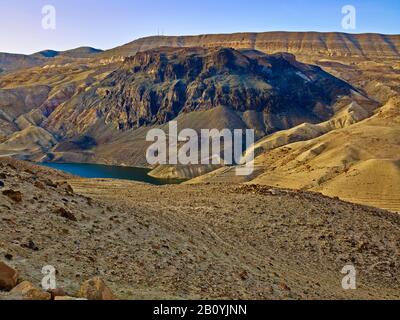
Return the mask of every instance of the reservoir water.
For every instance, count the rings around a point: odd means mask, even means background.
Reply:
[[[133,167],[126,167],[106,165],[92,164],[68,163],[39,163],[41,165],[63,171],[84,178],[107,178],[129,180],[148,183],[155,185],[180,184],[184,180],[166,179],[159,179],[151,177],[147,174],[152,170],[149,169]]]

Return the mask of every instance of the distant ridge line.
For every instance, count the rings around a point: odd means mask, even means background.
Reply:
[[[254,49],[262,51],[266,53],[285,52],[296,54],[313,54],[333,56],[351,56],[374,57],[382,56],[392,58],[400,58],[400,35],[389,35],[374,33],[353,34],[338,32],[296,32],[274,31],[260,33],[252,32],[225,34],[210,34],[179,36],[150,36],[138,39],[129,43],[104,52],[101,56],[126,56],[133,55],[140,51],[144,51],[155,48],[164,46],[177,47],[192,47],[196,46],[209,47],[216,47],[220,46],[231,47],[237,49]]]

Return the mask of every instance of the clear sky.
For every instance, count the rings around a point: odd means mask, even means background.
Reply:
[[[278,31],[343,31],[341,22],[343,17],[341,10],[344,5],[353,5],[357,11],[357,24],[352,33],[372,32],[394,34],[400,34],[400,0],[226,0],[21,0],[0,0],[0,52],[31,53],[46,49],[63,50],[83,46],[90,46],[103,49],[111,48],[131,41],[137,38],[156,34],[177,35],[216,33]],[[56,10],[56,30],[48,30],[42,29],[42,9],[44,5],[53,5]]]

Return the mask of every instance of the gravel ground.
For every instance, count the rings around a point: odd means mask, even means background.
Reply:
[[[100,275],[120,299],[400,299],[400,216],[386,211],[347,203],[317,194],[276,189],[265,186],[212,184],[165,186],[159,187],[126,181],[78,179],[55,171],[26,163],[2,158],[0,164],[0,208],[0,259],[20,271],[20,277],[39,285],[42,277],[41,270],[44,265],[56,266],[58,285],[71,294],[75,294],[81,283],[94,276]],[[353,264],[357,271],[357,290],[344,291],[342,287],[342,267]]]

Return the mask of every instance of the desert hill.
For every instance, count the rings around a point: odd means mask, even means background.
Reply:
[[[89,58],[104,51],[89,47],[82,47],[78,48],[64,51],[45,50],[29,55],[18,54],[0,53],[0,73],[10,72],[22,69],[25,69],[42,65],[45,65],[49,63],[54,63],[56,57],[60,59],[57,59],[57,61],[65,63],[67,62],[62,60],[64,59],[77,59]]]
[[[256,163],[262,162],[267,171],[253,182],[310,190],[319,191],[328,195],[334,195],[355,202],[368,204],[393,210],[400,211],[399,193],[400,189],[399,145],[400,129],[399,115],[400,99],[391,99],[376,115],[352,126],[335,131],[317,138],[298,143],[288,144],[284,147],[268,152],[256,159]]]
[[[47,50],[41,51],[32,55],[34,57],[41,57],[50,58],[59,57],[80,58],[88,58],[100,53],[104,51],[103,50],[97,49],[90,47],[79,47],[79,48],[63,51]]]
[[[153,186],[124,181],[78,179],[57,171],[10,159],[0,158],[0,260],[20,271],[20,277],[39,287],[43,276],[41,270],[44,265],[53,265],[57,270],[57,284],[73,297],[83,281],[99,275],[119,298],[133,299],[399,299],[399,272],[397,255],[400,219],[398,215],[382,210],[351,204],[317,194],[259,186],[209,185]],[[342,268],[349,264],[356,266],[358,290],[342,290]],[[0,292],[0,299],[8,297],[8,293]]]
[[[399,190],[400,192],[399,141],[400,132],[399,113],[400,99],[392,98],[378,113],[362,121],[350,125],[332,129],[331,121],[316,125],[306,124],[270,135],[256,143],[254,147],[257,156],[254,163],[259,175],[246,183],[262,184],[286,188],[316,191],[331,196],[337,196],[348,201],[370,205],[400,212]],[[197,183],[227,181],[235,179],[230,176],[230,171],[219,170],[213,173],[195,179],[189,183]]]

